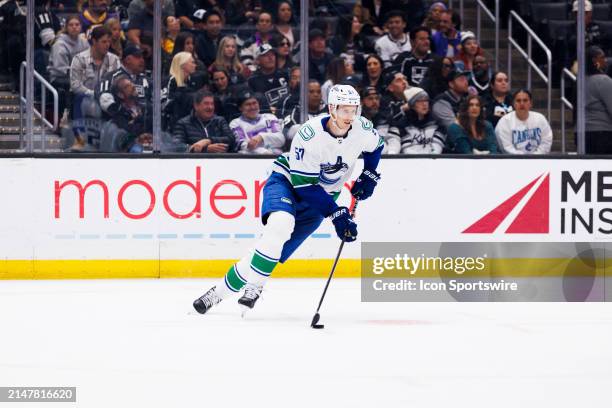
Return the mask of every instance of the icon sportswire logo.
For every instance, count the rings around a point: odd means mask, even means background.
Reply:
[[[539,176],[463,231],[464,234],[490,234],[502,231],[507,234],[530,234],[549,233],[550,191],[550,174],[546,173]]]

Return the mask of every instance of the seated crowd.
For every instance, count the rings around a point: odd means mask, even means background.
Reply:
[[[552,132],[544,116],[532,111],[532,94],[525,89],[511,93],[507,74],[493,71],[474,33],[462,30],[459,15],[443,3],[420,0],[358,1],[352,10],[332,1],[314,1],[307,46],[301,46],[295,4],[288,0],[247,1],[229,0],[164,0],[161,40],[162,90],[162,152],[277,154],[287,150],[300,124],[300,83],[299,52],[308,52],[308,117],[326,113],[327,91],[336,83],[353,85],[362,96],[363,115],[372,121],[385,140],[385,154],[495,153],[540,154],[551,152]],[[140,152],[151,150],[154,36],[153,0],[112,1],[108,0],[67,1],[37,1],[36,48],[36,67],[60,93],[64,132],[74,139],[71,151]]]

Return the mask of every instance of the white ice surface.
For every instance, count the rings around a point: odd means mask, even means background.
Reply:
[[[359,280],[334,280],[322,309],[323,331],[308,327],[325,281],[321,280],[271,280],[260,303],[243,321],[234,297],[225,301],[207,316],[195,314],[190,302],[210,287],[212,280],[161,280],[0,281],[0,386],[77,386],[77,403],[13,404],[0,403],[0,407],[204,407],[510,407],[515,408],[612,407],[612,304],[513,303],[499,304],[360,303]]]

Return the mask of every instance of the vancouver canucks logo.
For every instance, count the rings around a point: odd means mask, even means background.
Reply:
[[[321,170],[319,177],[321,183],[331,185],[337,183],[348,169],[348,165],[342,161],[342,157],[337,155],[337,160],[335,164],[329,163],[325,163],[320,165]]]

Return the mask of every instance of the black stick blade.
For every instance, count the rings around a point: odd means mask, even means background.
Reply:
[[[320,329],[324,328],[324,325],[320,324],[317,324],[320,318],[320,317],[319,313],[316,313],[313,317],[311,324],[311,327],[316,329]]]

